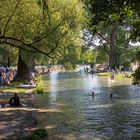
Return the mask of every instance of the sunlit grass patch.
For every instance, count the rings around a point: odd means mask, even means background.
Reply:
[[[9,93],[25,93],[29,91],[31,89],[25,88],[14,87],[10,86],[11,87],[6,86],[2,88],[0,88],[0,92]]]
[[[115,74],[115,78],[113,79],[120,81],[132,81],[132,77],[130,72],[129,74],[128,72],[128,76],[131,76],[130,78],[125,78],[124,76],[126,75],[122,73],[118,73],[120,74]],[[97,73],[98,76],[109,76],[110,77],[111,76],[111,72],[104,72],[102,73]]]
[[[120,73],[115,75],[115,80],[119,80],[122,81],[120,80],[128,81],[132,81],[132,77],[130,78],[125,78],[123,73]],[[128,75],[132,75],[130,74],[132,73],[128,74]]]
[[[102,76],[110,76],[110,73],[108,72],[104,72],[102,73],[97,73],[97,75]]]

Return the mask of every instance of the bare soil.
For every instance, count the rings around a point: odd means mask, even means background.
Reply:
[[[24,108],[0,108],[0,140],[15,140],[22,136],[23,135],[28,134],[33,130],[34,130],[37,123],[37,114],[38,114],[36,109]]]

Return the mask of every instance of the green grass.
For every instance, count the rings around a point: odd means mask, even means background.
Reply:
[[[97,73],[97,75],[102,76],[109,76],[111,74],[108,72],[104,72],[102,73]]]
[[[11,87],[5,86],[5,88],[0,88],[0,92],[1,91],[5,93],[25,93],[29,91],[30,89],[29,88],[25,88],[13,87],[9,86]]]
[[[115,80],[122,81],[132,81],[132,77],[130,78],[126,78],[125,79],[124,74],[120,73],[122,74],[119,74],[115,75]],[[129,73],[129,75],[130,75],[130,74]]]
[[[7,93],[26,93],[32,89],[30,88],[26,88],[20,87],[18,86],[22,83],[20,82],[14,82],[9,85],[2,85],[0,89],[0,93],[2,90],[2,92]]]
[[[122,81],[132,81],[132,77],[130,78],[126,78],[125,79],[124,74],[120,73],[119,74],[115,74],[115,80]],[[111,73],[107,72],[102,72],[104,73],[97,73],[97,75],[102,76],[111,76]],[[130,75],[131,75],[131,73],[127,74]]]

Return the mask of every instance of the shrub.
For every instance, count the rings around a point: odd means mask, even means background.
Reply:
[[[18,139],[20,140],[44,140],[42,139],[48,136],[47,130],[46,132],[46,129],[42,128],[40,128],[35,130],[31,133],[31,134],[26,136],[22,136],[22,137]]]
[[[18,139],[21,140],[41,140],[41,138],[39,136],[35,135],[31,134],[33,135],[24,136]]]
[[[35,91],[37,93],[44,93],[45,92],[44,87],[43,81],[40,75],[39,77],[38,75],[37,80],[38,83]]]
[[[47,136],[48,136],[48,134],[46,130],[47,129],[39,128],[41,129],[37,129],[33,131],[33,136],[36,136],[37,138],[37,136],[41,139]]]
[[[69,62],[65,62],[64,65],[65,69],[68,70],[74,70],[76,67],[76,65]]]

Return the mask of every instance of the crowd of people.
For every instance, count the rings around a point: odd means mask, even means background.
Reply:
[[[123,67],[122,67],[119,69],[115,68],[117,69],[112,69],[108,67],[106,67],[102,70],[97,69],[99,68],[96,68],[92,69],[94,68],[85,67],[84,69],[84,73],[87,74],[91,74],[93,78],[93,75],[96,73],[104,73],[105,72],[110,73],[110,79],[113,80],[114,80],[116,75],[118,74],[122,74],[122,77],[125,78],[131,78],[132,76],[130,72],[132,72],[127,70],[129,70],[127,67],[127,69]],[[82,70],[80,70],[80,75],[82,72]]]
[[[2,67],[4,68],[0,68],[0,85],[9,85],[11,81],[13,81],[15,74],[15,70],[6,68]]]

